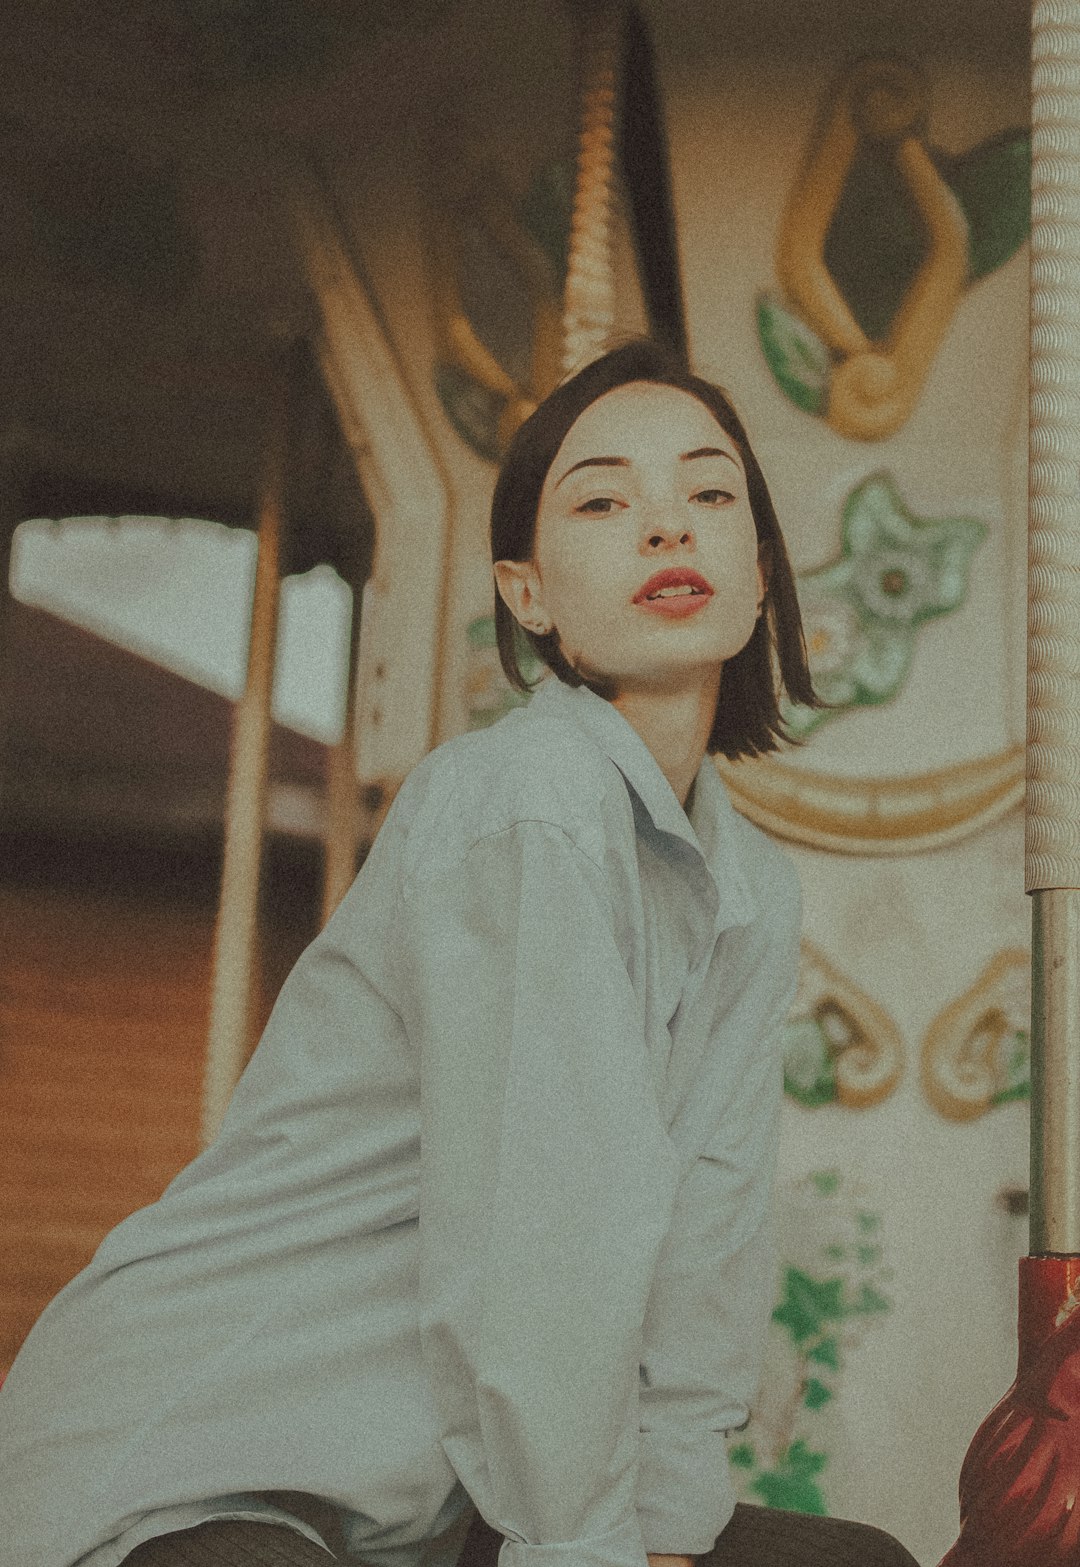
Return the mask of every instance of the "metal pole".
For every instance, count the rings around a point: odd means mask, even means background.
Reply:
[[[1080,1043],[1080,0],[1036,0],[1032,34],[1032,165],[1030,435],[1025,885],[1032,897],[1031,1138],[1030,1253],[1019,1262],[1017,1380],[977,1430],[960,1470],[960,1535],[940,1567],[1076,1567],[1080,1551],[1080,1512],[1077,1508],[1077,1455],[1080,1451]]]
[[[1080,1255],[1080,892],[1075,887],[1034,890],[1032,916],[1031,1120],[1029,1250],[1032,1255]]]
[[[1080,1253],[1080,512],[1080,4],[1075,0],[1040,0],[1034,7],[1032,84],[1033,156],[1031,252],[1030,509],[1028,544],[1028,648],[1025,885],[1033,897],[1033,951],[1030,1248],[1032,1254]]]

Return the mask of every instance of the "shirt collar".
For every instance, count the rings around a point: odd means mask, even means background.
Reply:
[[[559,716],[579,725],[614,762],[644,807],[654,827],[686,844],[707,871],[716,905],[716,929],[749,923],[757,911],[739,853],[735,812],[725,786],[710,755],[705,755],[695,779],[689,814],[680,804],[675,792],[649,747],[626,717],[614,705],[584,685],[572,687],[550,672],[543,678],[527,705],[544,716]]]

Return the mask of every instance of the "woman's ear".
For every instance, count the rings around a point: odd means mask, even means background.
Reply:
[[[493,568],[498,592],[518,622],[526,629],[542,635],[551,630],[551,623],[543,609],[540,593],[540,586],[535,567],[531,562],[517,562],[509,560],[501,560],[494,563]]]

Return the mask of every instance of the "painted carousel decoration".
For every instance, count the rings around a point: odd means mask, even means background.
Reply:
[[[650,40],[637,11],[614,0],[587,0],[575,7],[579,24],[580,104],[574,154],[541,165],[523,195],[514,197],[490,160],[462,145],[459,169],[450,173],[431,236],[432,291],[437,344],[435,382],[439,399],[454,429],[481,458],[497,463],[516,429],[565,375],[605,350],[615,325],[614,277],[610,256],[617,190],[621,186],[637,249],[645,307],[652,332],[685,353],[685,333],[664,138]]]
[[[904,1053],[900,1032],[885,1010],[827,959],[814,944],[805,939],[801,942],[798,990],[785,1026],[784,1049],[784,1087],[788,1098],[809,1110],[831,1102],[852,1109],[868,1108],[883,1101],[893,1092],[903,1071]]]
[[[924,1096],[943,1117],[958,1121],[976,1118],[1001,1105],[1030,1098],[1030,1014],[1031,1010],[1030,953],[1019,947],[999,951],[986,965],[972,985],[940,1012],[926,1032],[922,1048],[921,1074]]]
[[[1025,885],[1033,900],[1031,1043],[1031,1180],[1028,1254],[1019,1263],[1018,1360],[1016,1380],[975,1434],[960,1471],[960,1535],[940,1567],[1074,1567],[1080,1556],[1080,832],[1080,755],[1078,695],[1080,664],[1080,516],[1077,506],[1080,439],[1080,11],[1073,0],[1035,0],[1032,33],[1033,178],[1032,182],[1028,698]]]
[[[558,168],[543,170],[515,218],[497,185],[444,221],[436,288],[441,349],[439,389],[450,418],[475,451],[493,460],[539,397],[556,381],[549,295],[564,267],[561,372],[603,350],[613,327],[612,211],[616,174],[621,171],[633,218],[645,298],[654,332],[686,351],[674,229],[651,59],[643,32],[615,5],[583,12],[581,117],[573,191],[567,194]],[[899,689],[919,623],[957,607],[965,596],[967,567],[986,526],[972,519],[917,519],[889,476],[880,473],[854,489],[845,506],[842,557],[801,582],[814,677],[839,711],[889,699]],[[775,757],[761,758],[750,768],[715,759],[735,805],[744,815],[775,836],[829,852],[863,855],[908,854],[947,845],[987,828],[1020,805],[1024,786],[1023,745],[1017,742],[996,753],[902,777],[837,775]],[[493,331],[484,342],[482,312],[468,309],[461,271],[466,221],[485,226],[491,246],[516,259],[519,306],[518,325],[500,350]],[[484,614],[469,624],[464,696],[469,727],[482,727],[527,699],[504,682],[495,647],[493,618]],[[982,215],[972,226],[983,259],[995,252],[987,236],[1000,230]],[[1009,254],[1027,231],[1006,223]],[[787,714],[796,733],[811,720],[793,708]],[[539,324],[539,341],[528,338],[528,321]],[[869,74],[862,88],[875,103]],[[533,666],[522,642],[523,669]],[[919,165],[919,143],[908,160]]]
[[[1030,142],[1025,130],[1010,130],[956,157],[926,141],[928,88],[914,65],[892,58],[861,60],[827,96],[811,145],[788,197],[777,240],[776,269],[785,299],[763,294],[758,301],[758,330],[763,351],[778,385],[797,406],[824,418],[838,434],[858,440],[879,440],[896,432],[913,412],[942,340],[966,289],[1010,258],[1028,231]]]
[[[457,190],[446,190],[431,236],[434,317],[439,339],[434,384],[444,411],[457,432],[480,457],[496,463],[514,430],[558,379],[562,337],[562,297],[566,278],[572,198],[570,169],[557,160],[539,170],[525,196],[516,202],[493,167],[465,157]]]
[[[783,713],[791,734],[802,737],[838,713],[852,707],[884,703],[896,694],[910,665],[918,625],[957,608],[965,600],[969,562],[987,530],[985,524],[971,518],[917,518],[904,503],[895,480],[887,472],[868,476],[848,494],[843,509],[841,554],[837,560],[797,580],[813,683],[830,708],[815,710],[788,703]]]
[[[891,1272],[885,1267],[882,1218],[850,1180],[837,1169],[822,1169],[779,1188],[777,1249],[781,1260],[779,1295],[772,1313],[762,1385],[746,1430],[730,1442],[729,1458],[737,1491],[745,1499],[800,1512],[827,1515],[831,1430],[838,1405],[848,1355],[892,1305],[886,1289]]]

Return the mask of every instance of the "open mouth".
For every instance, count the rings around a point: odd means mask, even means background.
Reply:
[[[697,570],[686,565],[679,565],[665,568],[654,573],[638,590],[634,597],[634,603],[653,603],[687,599],[702,600],[712,596],[712,587],[708,580]]]
[[[689,585],[683,585],[672,587],[665,587],[646,595],[645,601],[652,601],[663,598],[682,597],[693,595],[704,597],[709,596],[706,590]]]

